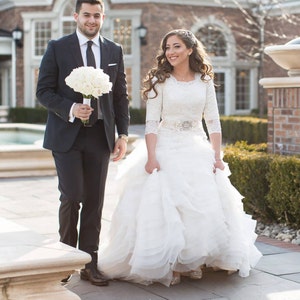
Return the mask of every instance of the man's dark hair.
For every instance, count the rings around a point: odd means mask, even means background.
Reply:
[[[75,9],[76,13],[80,13],[79,12],[83,3],[87,3],[93,5],[100,5],[102,9],[103,13],[104,11],[104,4],[103,0],[77,0]]]

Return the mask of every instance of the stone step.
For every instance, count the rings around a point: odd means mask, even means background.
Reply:
[[[43,149],[23,149],[17,150],[13,150],[9,151],[8,149],[0,151],[0,178],[16,177],[39,176],[51,176],[56,175],[56,171],[55,167],[54,160],[50,151]]]
[[[0,299],[7,300],[27,299],[46,300],[51,300],[55,299],[64,300],[81,300],[77,295],[59,284],[60,280],[82,268],[91,260],[90,255],[65,244],[47,239],[39,234],[4,218],[0,218],[0,288],[2,297]]]
[[[27,159],[33,159],[31,160],[38,159],[49,159],[49,158],[53,160],[52,156],[51,151],[40,148],[28,146],[28,147],[25,146],[19,147],[16,149],[13,147],[6,146],[5,148],[1,147],[0,152],[0,161],[6,159],[16,159],[20,160]]]

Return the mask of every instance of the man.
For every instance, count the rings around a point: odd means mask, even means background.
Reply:
[[[126,154],[129,118],[127,89],[124,69],[123,54],[121,46],[99,35],[104,19],[104,5],[103,0],[77,0],[74,18],[77,24],[76,32],[55,41],[50,41],[41,63],[37,88],[37,96],[40,103],[48,109],[48,117],[44,140],[44,147],[52,151],[56,166],[59,184],[60,197],[59,220],[60,241],[73,247],[77,247],[91,255],[91,261],[80,271],[81,279],[90,281],[94,285],[108,285],[108,281],[97,268],[97,254],[101,224],[101,218],[108,167],[111,152],[113,155],[113,161],[118,161]],[[99,102],[98,108],[94,109],[83,103],[83,96],[66,85],[65,79],[73,69],[87,64],[91,53],[87,54],[88,41],[93,41],[91,48],[95,65],[109,75],[112,85],[112,91],[92,101]],[[89,119],[97,112],[95,124],[90,127],[85,127],[82,121]],[[119,137],[115,142],[115,126]],[[78,234],[77,227],[80,212],[80,225]]]

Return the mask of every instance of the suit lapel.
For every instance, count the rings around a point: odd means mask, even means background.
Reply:
[[[101,35],[100,38],[100,44],[101,60],[101,67],[105,73],[107,71],[107,67],[109,60],[109,50],[107,44],[106,45],[105,41]]]
[[[105,41],[101,35],[100,38],[100,50],[101,60],[101,64],[100,68],[102,68],[105,74],[106,72],[106,75],[108,70],[109,56],[109,51],[107,43]],[[100,107],[103,115],[104,121],[105,123],[106,119],[106,115],[107,115],[106,111],[109,107],[108,98],[107,94],[105,94],[100,97],[99,96]]]

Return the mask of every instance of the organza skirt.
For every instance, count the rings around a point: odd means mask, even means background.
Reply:
[[[109,278],[126,280],[144,284],[158,282],[169,286],[172,279],[173,271],[186,272],[197,269],[201,265],[232,271],[238,270],[240,276],[247,277],[251,268],[255,266],[261,256],[254,244],[257,236],[255,232],[256,221],[243,211],[242,197],[229,180],[230,171],[227,163],[225,170],[213,172],[214,153],[208,141],[201,134],[189,133],[170,134],[167,130],[159,135],[157,146],[157,158],[160,163],[161,170],[150,175],[145,172],[144,167],[146,160],[146,148],[144,143],[140,144],[125,160],[120,166],[117,178],[120,199],[112,218],[110,230],[107,239],[99,248],[99,267]]]

